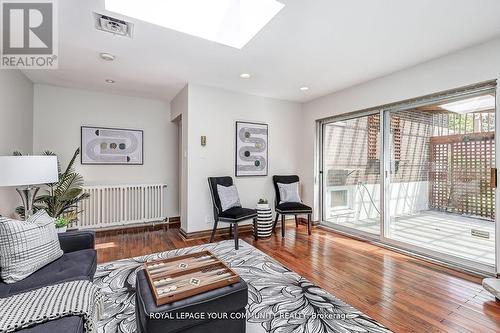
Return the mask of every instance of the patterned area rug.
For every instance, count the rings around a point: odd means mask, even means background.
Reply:
[[[221,242],[180,249],[102,264],[98,266],[95,281],[102,290],[105,301],[105,316],[98,324],[98,331],[104,333],[127,333],[136,331],[134,308],[136,272],[141,269],[144,262],[161,258],[165,258],[205,250],[210,250],[229,265],[247,282],[249,291],[249,303],[247,307],[247,333],[293,333],[354,332],[358,333],[369,332],[392,332],[380,324],[282,265],[251,245],[242,241],[238,251],[234,251],[234,242],[229,240]]]

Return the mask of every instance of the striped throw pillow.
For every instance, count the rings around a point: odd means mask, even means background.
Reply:
[[[63,255],[58,238],[57,232],[55,228],[54,220],[44,211],[39,211],[26,221],[21,221],[4,218],[0,218],[0,276],[5,283],[14,283],[23,279],[35,272],[42,267],[57,259]]]

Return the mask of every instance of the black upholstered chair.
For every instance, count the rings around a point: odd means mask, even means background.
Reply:
[[[273,182],[276,194],[275,205],[276,216],[275,221],[273,225],[273,231],[274,231],[278,221],[279,215],[281,215],[281,229],[282,237],[285,237],[285,215],[294,215],[295,217],[296,226],[298,227],[298,220],[297,215],[307,214],[308,235],[311,235],[311,220],[312,208],[302,203],[289,202],[285,203],[280,203],[281,201],[279,189],[277,183],[288,184],[292,183],[299,182],[299,177],[296,175],[288,175],[282,176],[274,175],[273,178]]]
[[[256,241],[258,239],[257,232],[257,210],[239,207],[234,207],[230,208],[223,212],[216,185],[229,186],[233,185],[233,179],[228,176],[224,177],[209,177],[208,180],[210,190],[213,204],[214,216],[214,225],[210,240],[212,243],[218,226],[218,222],[225,222],[230,224],[230,236],[232,235],[233,227],[234,225],[234,232],[235,248],[237,251],[239,247],[238,242],[238,223],[246,220],[253,219],[254,231],[254,237]]]

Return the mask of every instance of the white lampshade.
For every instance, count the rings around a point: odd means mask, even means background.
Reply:
[[[58,177],[57,156],[0,156],[0,186],[18,186],[35,185],[47,183],[53,183],[58,181]]]

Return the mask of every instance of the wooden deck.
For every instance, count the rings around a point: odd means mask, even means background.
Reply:
[[[466,217],[455,214],[431,211],[424,211],[417,214],[396,217],[391,220],[390,228],[391,238],[427,249],[452,255],[491,266],[495,266],[495,223],[490,221],[476,218]],[[378,234],[380,229],[379,227],[380,219],[365,219],[367,220],[351,221],[339,223],[341,225],[370,233]],[[470,235],[472,229],[490,233],[488,239]]]
[[[313,236],[307,236],[307,227],[300,225],[297,230],[293,224],[288,224],[285,239],[275,235],[267,240],[253,241],[251,235],[242,235],[243,239],[321,287],[367,314],[396,332],[413,332],[417,333],[430,332],[500,332],[500,303],[481,287],[479,278],[452,270],[328,231],[313,228]],[[207,239],[185,241],[178,235],[178,229],[167,230],[150,228],[125,231],[99,233],[97,238],[99,263],[108,261],[205,243]]]

